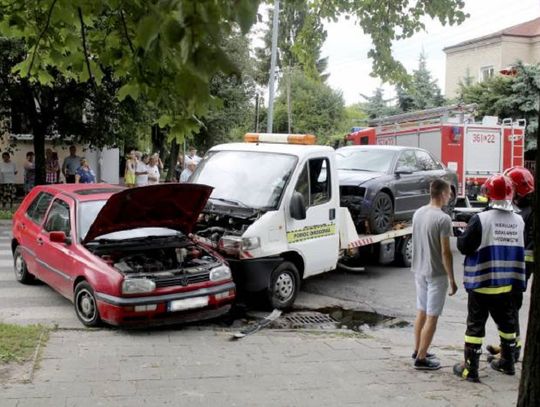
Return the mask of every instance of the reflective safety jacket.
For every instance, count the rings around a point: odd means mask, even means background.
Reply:
[[[510,291],[511,286],[524,290],[526,286],[524,255],[524,221],[520,216],[514,213],[495,209],[490,209],[472,217],[465,231],[458,239],[458,248],[462,254],[466,255],[464,265],[464,285],[466,290],[474,290],[487,293],[497,293]],[[496,288],[508,288],[502,292]]]

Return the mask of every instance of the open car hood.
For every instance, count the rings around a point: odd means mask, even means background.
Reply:
[[[85,244],[99,236],[119,231],[145,227],[163,227],[179,231],[185,234],[190,233],[200,213],[204,208],[213,188],[206,185],[181,183],[183,184],[169,183],[127,189],[112,195],[105,204],[90,227],[83,241]]]

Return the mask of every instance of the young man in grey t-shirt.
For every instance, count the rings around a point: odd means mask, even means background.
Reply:
[[[449,295],[454,295],[457,290],[453,270],[453,262],[449,239],[452,234],[452,222],[450,216],[441,209],[448,204],[451,194],[450,184],[441,179],[436,179],[431,183],[430,190],[431,199],[429,204],[418,209],[413,216],[413,254],[411,267],[415,275],[417,302],[417,315],[415,323],[415,350],[412,356],[415,360],[414,365],[415,369],[431,370],[440,369],[440,364],[433,355],[427,352],[434,335],[438,319],[442,312],[445,300],[446,293],[450,287]]]

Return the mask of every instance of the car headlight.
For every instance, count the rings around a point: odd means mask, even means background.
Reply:
[[[213,281],[219,281],[224,280],[231,279],[231,272],[230,268],[224,265],[222,265],[215,268],[210,271],[210,280]]]
[[[127,294],[146,293],[151,292],[155,290],[156,286],[154,281],[147,279],[143,279],[138,278],[128,279],[130,278],[123,280],[122,287],[122,293]]]
[[[242,249],[245,250],[252,250],[256,249],[260,247],[260,238],[258,237],[244,237],[246,238],[242,238]]]

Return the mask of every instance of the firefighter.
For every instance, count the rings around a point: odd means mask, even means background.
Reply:
[[[491,367],[508,375],[515,375],[514,360],[514,353],[516,342],[515,314],[511,291],[513,286],[523,289],[525,285],[524,243],[523,235],[524,229],[523,219],[513,212],[512,200],[513,194],[513,183],[508,177],[499,174],[491,177],[486,181],[483,187],[490,202],[487,210],[472,217],[465,231],[457,240],[458,249],[465,255],[464,270],[464,286],[468,294],[468,304],[467,327],[465,335],[464,362],[456,364],[453,369],[455,374],[469,381],[479,382],[478,370],[482,344],[485,333],[485,325],[490,314],[498,328],[501,344],[501,358],[491,361]]]
[[[534,177],[530,171],[523,167],[519,166],[515,166],[506,170],[504,174],[512,180],[514,188],[514,194],[513,203],[517,213],[523,218],[525,225],[524,237],[525,253],[526,286],[534,267],[534,235],[533,226],[534,222],[533,207],[533,194],[535,190]],[[519,287],[513,287],[512,292],[514,303],[516,310],[515,316],[516,326],[516,335],[515,362],[519,360],[522,344],[520,337],[519,313],[523,300],[523,290]],[[487,350],[493,355],[500,354],[500,349],[498,346],[488,345]]]

